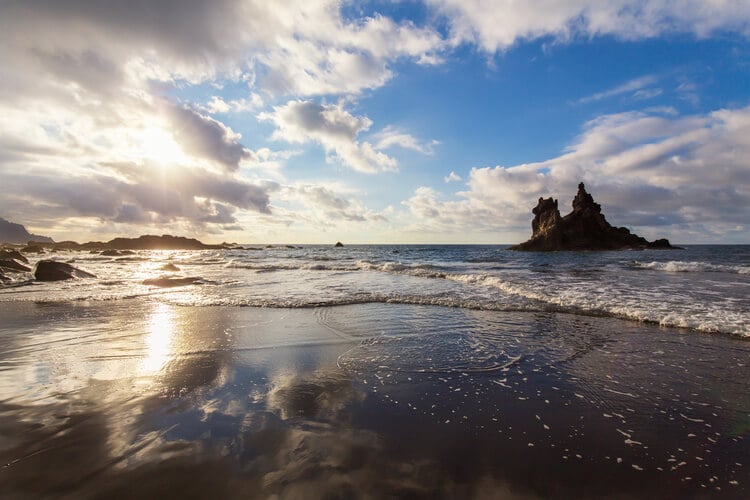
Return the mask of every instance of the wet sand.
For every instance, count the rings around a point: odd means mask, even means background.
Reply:
[[[237,307],[181,307],[139,299],[108,302],[47,303],[3,302],[0,329],[0,493],[3,498],[54,497],[85,498],[101,497],[322,498],[396,497],[419,498],[644,498],[750,497],[750,343],[719,335],[707,335],[612,319],[549,313],[505,313],[425,306],[378,304],[312,309],[264,309]]]

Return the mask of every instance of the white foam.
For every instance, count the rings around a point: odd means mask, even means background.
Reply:
[[[699,261],[672,261],[662,262],[658,261],[646,262],[633,261],[634,267],[667,272],[717,272],[741,274],[750,274],[750,266],[717,264]]]

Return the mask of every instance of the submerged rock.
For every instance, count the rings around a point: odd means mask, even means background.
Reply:
[[[7,271],[16,272],[24,272],[29,271],[32,269],[20,263],[15,260],[9,259],[2,259],[0,262],[0,268],[1,268]]]
[[[167,263],[160,267],[160,270],[165,271],[173,272],[177,272],[181,270],[180,269],[179,267],[171,263]]]
[[[552,198],[539,198],[538,204],[532,211],[535,217],[532,222],[532,235],[530,240],[510,248],[514,250],[529,251],[645,249],[646,248],[663,249],[675,248],[665,239],[659,239],[650,243],[646,239],[631,233],[626,227],[612,227],[601,212],[601,207],[585,189],[584,183],[579,183],[578,191],[572,203],[573,211],[564,217],[560,216],[557,201]]]
[[[35,279],[39,281],[58,281],[76,278],[94,278],[94,275],[66,263],[50,260],[40,260],[36,265],[34,272]]]
[[[187,277],[183,278],[163,276],[165,277],[153,278],[147,279],[143,281],[144,285],[156,286],[166,288],[184,286],[202,283],[202,279],[198,277]]]
[[[32,245],[30,244],[22,249],[23,252],[28,253],[43,253],[45,252],[44,248],[39,245]]]
[[[344,246],[343,243],[341,243],[340,241],[338,242],[333,246],[338,247],[342,247]]]
[[[29,262],[27,258],[22,254],[16,250],[2,250],[0,253],[0,259],[5,260],[13,260],[24,263],[28,264]]]
[[[128,250],[123,250],[110,249],[100,252],[100,255],[105,256],[113,256],[117,257],[121,256],[134,255],[135,253],[134,251]]]

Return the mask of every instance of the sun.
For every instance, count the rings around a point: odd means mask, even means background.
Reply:
[[[139,136],[139,149],[138,153],[141,158],[146,161],[151,161],[163,166],[167,166],[186,161],[185,154],[175,140],[171,133],[159,127],[145,127]]]

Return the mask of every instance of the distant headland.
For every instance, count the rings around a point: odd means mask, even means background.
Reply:
[[[608,223],[601,211],[601,207],[585,189],[584,183],[579,183],[578,191],[572,203],[573,211],[562,218],[558,209],[558,201],[552,198],[539,198],[537,206],[533,209],[532,234],[531,239],[510,248],[518,251],[609,250],[634,249],[675,249],[667,239],[658,239],[652,242],[632,233],[626,227],[614,227]]]
[[[21,224],[11,222],[1,217],[0,218],[0,242],[12,244],[26,244],[31,241],[42,243],[53,243],[53,239],[49,237],[29,233],[27,229]]]
[[[50,239],[46,240],[31,239],[23,242],[9,241],[4,241],[5,243],[26,244],[26,252],[33,252],[37,250],[86,250],[90,251],[121,250],[194,250],[235,248],[237,246],[229,243],[215,244],[207,244],[193,238],[169,235],[143,235],[135,238],[128,238],[120,237],[104,242],[93,241],[85,243],[80,243],[73,241],[54,242]]]

